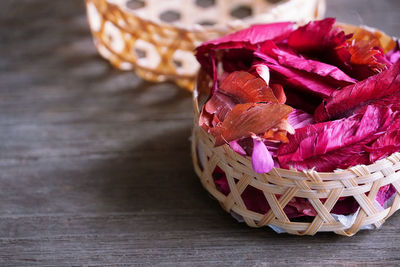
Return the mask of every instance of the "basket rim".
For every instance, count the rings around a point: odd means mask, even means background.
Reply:
[[[372,175],[377,172],[395,164],[400,158],[400,150],[382,159],[378,160],[371,164],[367,165],[360,164],[344,169],[337,169],[332,172],[319,172],[312,169],[300,171],[293,169],[287,169],[272,167],[274,168],[270,171],[279,173],[286,178],[296,180],[303,180],[314,181],[309,174],[318,176],[318,180],[325,183],[331,181],[335,181],[346,180],[355,178],[355,170],[362,168],[364,169]],[[214,143],[214,137],[197,124],[200,115],[200,111],[198,97],[199,96],[198,89],[198,83],[199,77],[197,74],[195,78],[195,83],[192,96],[194,115],[194,131],[196,127]],[[355,25],[339,22],[335,25],[347,27],[359,27],[371,32],[377,32],[383,35],[383,39],[389,37],[395,43],[398,39],[398,38],[390,36],[378,29],[364,25]],[[236,154],[236,157],[245,161],[251,161],[251,156],[243,156],[235,152],[228,144],[225,144],[220,147],[226,151],[229,151]],[[266,175],[264,174],[257,174],[252,170],[255,176]],[[400,164],[397,164],[396,169],[400,170]]]
[[[282,3],[277,4],[266,13],[260,14],[256,16],[250,16],[243,19],[236,19],[230,20],[227,24],[223,25],[219,24],[213,25],[199,25],[201,24],[179,25],[150,18],[147,18],[140,14],[137,10],[131,9],[123,5],[117,1],[113,0],[103,0],[108,4],[117,8],[124,12],[135,16],[146,22],[162,28],[168,28],[190,32],[196,33],[215,32],[220,32],[224,33],[228,30],[232,28],[238,29],[239,27],[244,28],[249,26],[257,21],[257,19],[268,13],[273,12],[282,8],[286,8],[286,6],[295,5],[300,2],[306,1],[308,0],[286,0]],[[317,17],[321,19],[321,15],[325,13],[326,7],[326,0],[314,0],[317,6]],[[91,0],[85,0],[87,4]]]

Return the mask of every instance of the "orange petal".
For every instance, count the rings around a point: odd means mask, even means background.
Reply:
[[[279,103],[275,96],[271,88],[268,87],[264,80],[244,71],[236,71],[229,74],[223,81],[220,86],[220,90],[227,94],[231,96],[239,103],[262,102],[268,102]]]
[[[251,133],[259,134],[263,134],[276,125],[292,111],[292,108],[284,104],[268,103],[247,103],[245,104],[240,104],[236,105],[223,122],[210,130],[215,138],[215,145],[218,146],[231,141],[245,137],[250,136]]]
[[[350,51],[351,57],[350,62],[354,64],[364,65],[368,65],[379,71],[383,70],[385,68],[385,64],[379,63],[376,58],[375,55],[382,53],[379,50],[375,49],[375,45],[372,44],[375,42],[370,42],[362,40],[363,41],[354,42],[348,49],[349,53]]]
[[[380,31],[374,29],[373,31],[364,29],[364,28],[357,26],[349,25],[345,24],[341,24],[340,27],[344,30],[346,34],[352,34],[352,38],[348,40],[350,41],[355,40],[356,42],[361,41],[365,41],[369,42],[373,46],[378,46],[382,48],[385,52],[386,53],[390,51],[395,47],[396,43],[391,37]]]
[[[279,141],[283,143],[288,143],[288,139],[286,135],[287,133],[286,131],[282,130],[277,130],[271,129],[267,131],[263,136],[264,139],[271,140]]]

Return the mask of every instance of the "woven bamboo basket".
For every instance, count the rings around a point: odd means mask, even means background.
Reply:
[[[203,186],[220,204],[222,208],[236,217],[240,217],[249,227],[258,227],[269,226],[282,232],[298,235],[313,235],[319,232],[333,232],[340,235],[352,236],[361,229],[379,228],[384,222],[400,208],[400,153],[395,153],[388,157],[368,166],[360,165],[343,170],[332,172],[300,171],[275,168],[270,173],[258,174],[253,171],[251,158],[239,154],[234,151],[226,144],[218,147],[214,146],[214,137],[203,130],[198,124],[201,108],[200,103],[205,99],[199,100],[199,92],[209,92],[211,85],[211,78],[200,71],[193,94],[194,120],[192,135],[192,157],[195,170]],[[311,203],[317,214],[311,222],[300,222],[289,219],[283,209],[293,197],[305,198]],[[331,214],[331,210],[341,197],[353,197],[359,203],[359,210],[354,215],[350,226],[343,224]],[[267,213],[263,214],[247,209],[241,195],[247,187],[254,187],[262,192],[270,208]],[[374,204],[379,188],[391,183],[397,191],[393,197],[391,203],[383,208]],[[226,196],[218,190],[213,180],[213,171],[218,167],[225,173],[231,192]],[[368,28],[379,37],[382,47],[387,51],[393,48],[395,44],[392,38],[379,31]],[[356,26],[340,24],[347,33],[352,32]]]
[[[325,0],[170,0],[166,1],[154,0],[86,0],[89,23],[97,49],[102,56],[110,61],[112,65],[119,69],[128,70],[134,69],[139,76],[152,82],[172,81],[184,88],[192,90],[194,82],[194,78],[199,66],[193,55],[193,51],[196,46],[205,41],[248,26],[255,23],[264,23],[276,21],[295,21],[304,22],[317,18],[322,17],[325,9]]]

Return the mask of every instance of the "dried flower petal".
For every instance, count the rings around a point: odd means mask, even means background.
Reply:
[[[216,50],[242,50],[247,49],[251,51],[257,50],[258,44],[268,40],[283,41],[295,28],[296,23],[290,22],[281,22],[277,23],[258,25],[254,25],[248,28],[204,43],[196,49],[196,57],[205,71],[211,76],[216,73]],[[236,60],[236,64],[241,62]]]
[[[331,97],[321,104],[315,112],[314,117],[317,122],[325,121],[331,119],[344,117],[352,114],[353,111],[357,108],[383,98],[400,92],[400,60],[396,64],[392,65],[389,69],[367,79],[334,92]]]
[[[345,41],[349,38],[341,29],[337,27],[335,29],[334,25],[336,21],[334,18],[326,18],[326,19],[318,21],[311,22],[304,26],[300,27],[296,30],[291,33],[288,38],[288,45],[296,50],[296,51],[304,53],[311,53],[313,54],[325,51],[328,49],[332,49],[345,43]]]
[[[240,104],[236,105],[223,122],[210,130],[215,138],[215,145],[218,146],[228,142],[248,136],[252,133],[261,134],[265,132],[276,125],[292,111],[290,107],[282,104],[262,103],[248,103],[244,104]]]
[[[284,104],[286,102],[287,98],[283,88],[282,85],[278,84],[271,84],[270,87],[272,90],[279,103]]]
[[[278,158],[281,166],[285,168],[293,167],[299,170],[311,169],[314,168],[318,171],[332,171],[337,168],[349,166],[357,160],[359,164],[369,162],[363,147],[367,144],[378,138],[388,127],[391,121],[392,114],[390,109],[385,107],[371,106],[366,108],[364,113],[357,114],[349,118],[311,125],[296,130],[295,134],[289,136],[289,143],[281,145],[278,151]]]
[[[232,97],[236,100],[236,103],[266,102],[279,103],[275,96],[273,92],[262,79],[258,78],[251,74],[247,72],[243,71],[236,71],[229,74],[223,81],[220,86],[219,90]]]
[[[253,138],[254,145],[253,150],[252,157],[252,162],[253,170],[257,173],[266,173],[270,171],[271,171],[274,166],[274,162],[272,157],[263,141],[258,138]]]
[[[270,75],[269,68],[265,65],[261,64],[257,64],[254,66],[256,69],[256,71],[260,77],[264,80],[267,85],[269,85],[270,79]]]
[[[385,133],[381,136],[369,147],[364,148],[370,153],[369,158],[371,162],[375,162],[375,161],[391,155],[391,154],[395,152],[400,151],[400,113],[396,113],[393,120]]]

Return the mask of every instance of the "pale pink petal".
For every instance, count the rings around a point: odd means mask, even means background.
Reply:
[[[257,138],[253,138],[254,147],[253,149],[252,158],[252,162],[253,170],[257,173],[266,173],[270,171],[271,171],[274,166],[274,161],[266,146],[262,141]]]
[[[257,64],[256,66],[255,64],[256,71],[259,76],[265,81],[268,86],[269,84],[270,78],[270,74],[269,69],[266,65],[262,64]]]

